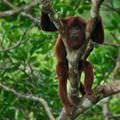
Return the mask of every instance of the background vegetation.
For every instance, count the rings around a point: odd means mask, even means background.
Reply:
[[[14,89],[18,92],[25,94],[32,94],[44,98],[52,109],[53,114],[57,117],[61,109],[62,105],[58,96],[58,82],[56,78],[55,68],[56,60],[54,56],[54,45],[56,41],[57,33],[49,33],[43,32],[38,24],[36,25],[28,16],[24,15],[24,11],[18,13],[11,16],[0,17],[0,83]],[[106,0],[102,6],[101,11],[101,15],[103,20],[105,35],[105,42],[110,44],[98,45],[94,50],[89,57],[90,62],[94,65],[94,75],[95,79],[94,86],[95,87],[100,84],[106,83],[111,81],[114,69],[115,69],[118,56],[120,54],[118,45],[120,45],[120,0]],[[0,88],[0,120],[49,120],[43,108],[39,103],[27,100],[21,100],[9,92],[7,92]],[[53,5],[60,17],[71,16],[81,16],[88,20],[89,16],[90,4],[90,0],[54,0]],[[103,106],[104,100],[98,104],[90,109],[86,112],[80,116],[79,120],[103,120],[105,116],[103,114],[104,104]],[[119,120],[120,117],[114,117],[115,114],[120,115],[120,95],[118,94],[109,98],[108,104],[108,108],[110,116],[110,120]],[[32,7],[29,11],[25,11],[26,15],[32,15],[34,18],[39,19],[41,8],[40,4],[35,5],[37,6]],[[15,6],[18,7],[28,4],[30,4],[32,0],[10,0],[10,3]],[[12,10],[12,8],[5,3],[5,0],[0,0],[0,14],[5,11]],[[115,77],[115,79],[120,79],[120,68]]]

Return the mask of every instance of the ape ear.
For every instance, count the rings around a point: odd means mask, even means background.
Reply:
[[[41,26],[42,30],[50,32],[58,31],[57,30],[54,24],[51,22],[49,17],[48,14],[42,11],[41,16]]]
[[[95,28],[93,32],[93,35],[91,37],[93,41],[101,44],[104,42],[104,31],[102,22],[101,18],[99,18],[98,23],[97,23]]]

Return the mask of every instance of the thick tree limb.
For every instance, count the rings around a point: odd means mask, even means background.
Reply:
[[[102,99],[109,96],[113,95],[120,92],[120,81],[118,80],[117,82],[117,80],[113,82],[108,84],[102,85],[97,87],[94,91],[96,91],[95,94],[97,96],[96,98],[94,97],[90,97],[90,98],[86,96],[85,96],[81,98],[80,99],[79,103],[75,109],[74,110],[72,115],[71,116],[66,114],[64,111],[62,111],[58,119],[59,120],[73,120],[78,117],[78,115],[82,114],[84,112],[89,108],[94,105]]]
[[[79,81],[80,71],[76,68],[78,68],[79,60],[80,58],[84,60],[87,58],[94,46],[93,42],[90,40],[91,34],[93,34],[94,29],[96,25],[97,21],[99,17],[99,9],[101,4],[103,0],[92,0],[91,15],[91,20],[90,20],[92,24],[88,24],[87,26],[86,33],[86,43],[79,49],[75,51],[70,51],[66,46],[67,53],[67,57],[69,65],[69,79],[71,84],[70,85],[70,90],[69,94],[70,98],[72,98],[73,101],[74,99],[75,104],[77,99],[78,99],[79,93]],[[88,29],[90,28],[90,29],[88,32],[87,29]]]
[[[69,97],[73,103],[78,103],[78,101],[83,101],[84,99],[83,97],[83,99],[79,99],[79,89],[80,85],[79,81],[80,75],[81,74],[79,70],[78,69],[79,62],[80,58],[84,60],[87,58],[94,46],[91,41],[90,39],[92,34],[93,34],[93,32],[95,28],[97,22],[99,18],[99,12],[100,6],[103,1],[104,0],[92,0],[91,15],[91,20],[90,20],[92,24],[88,24],[87,26],[86,32],[86,42],[82,47],[78,49],[73,51],[73,50],[71,51],[67,45],[66,40],[67,39],[63,37],[63,41],[66,48],[67,53],[67,57],[69,69],[69,76],[70,86],[69,93]],[[65,115],[63,114],[64,112],[64,110],[60,113],[59,120],[64,120],[65,117],[67,119]],[[74,110],[70,116],[69,114],[70,119],[72,120],[77,117],[76,116],[75,112]],[[80,111],[83,110],[81,111],[86,110],[83,107],[83,106],[79,106]],[[80,113],[78,111],[78,109],[76,113]],[[91,104],[89,101],[87,102]],[[92,99],[96,100],[93,98],[92,98]],[[84,100],[88,101],[87,100],[87,99]],[[89,31],[87,31],[88,30],[89,28]]]

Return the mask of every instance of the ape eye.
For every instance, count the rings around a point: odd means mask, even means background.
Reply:
[[[75,27],[78,29],[82,27],[79,25]]]
[[[76,25],[80,28],[83,26],[80,24]]]

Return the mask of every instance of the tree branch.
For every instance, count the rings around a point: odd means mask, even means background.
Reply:
[[[94,46],[91,40],[90,41],[91,35],[92,35],[95,28],[97,21],[98,23],[99,17],[99,13],[100,5],[102,4],[103,0],[92,0],[91,15],[91,20],[90,20],[92,24],[88,24],[87,26],[86,35],[86,39],[85,44],[81,45],[83,46],[76,50],[70,50],[68,46],[67,47],[66,38],[64,37],[62,37],[67,53],[67,57],[69,70],[69,78],[68,78],[70,82],[69,97],[74,104],[78,103],[79,101],[83,101],[84,98],[82,99],[79,98],[79,94],[80,80],[79,81],[81,73],[78,69],[79,61],[81,59],[85,60],[87,58]],[[71,114],[66,116],[64,113],[63,115],[64,111],[63,109],[60,115],[58,120],[64,120],[64,117],[67,120],[67,118],[69,118],[71,120],[75,119],[77,115],[76,116],[75,111],[77,111],[76,113],[78,112],[79,113],[77,109],[75,108],[77,110],[73,110]],[[84,110],[83,106],[79,106],[79,110],[85,111]],[[91,104],[87,99],[84,100],[86,100]],[[88,32],[88,28],[90,28],[89,30]],[[77,104],[76,106],[78,106]],[[66,117],[68,116],[70,117]]]
[[[110,5],[106,4],[104,4],[104,6],[113,11],[120,15],[120,8],[115,8]]]
[[[43,7],[42,10],[47,13],[51,21],[53,22],[57,29],[59,33],[63,36],[64,34],[64,27],[60,19],[59,20],[59,16],[58,18],[57,16],[54,9],[53,8],[50,0],[39,0]]]
[[[55,120],[54,116],[53,116],[49,107],[47,103],[43,98],[34,96],[32,95],[28,95],[22,94],[16,91],[15,90],[8,87],[0,83],[0,87],[5,91],[10,92],[14,95],[20,99],[24,99],[33,101],[38,102],[42,104],[50,120]]]
[[[3,11],[5,12],[0,12],[0,17],[5,17],[14,15],[23,11],[28,11],[29,10],[38,4],[39,3],[35,2],[35,0],[30,4],[20,7],[19,8],[12,5],[9,1],[5,0],[2,1],[14,10]]]
[[[109,120],[109,97],[105,99],[104,98],[103,108],[103,112],[104,120]]]
[[[39,20],[35,18],[31,15],[28,13],[27,13],[30,9],[34,9],[32,8],[38,4],[38,1],[37,0],[33,0],[33,2],[27,5],[25,5],[21,7],[17,7],[12,4],[7,0],[3,0],[3,2],[11,8],[14,10],[11,10],[0,12],[0,17],[7,17],[15,15],[19,13],[23,16],[27,17],[28,18],[38,25],[39,25],[40,21]]]
[[[112,79],[115,80],[119,69],[120,69],[120,49],[119,47],[118,56],[116,62],[116,64],[112,74]]]
[[[96,91],[95,94],[97,97],[90,98],[86,96],[85,96],[81,98],[80,99],[79,103],[75,109],[74,110],[73,114],[71,116],[66,114],[64,111],[62,111],[58,119],[59,120],[73,120],[79,116],[81,114],[94,105],[102,99],[109,96],[116,94],[120,92],[120,81],[118,80],[117,80],[113,82],[108,84],[98,86],[94,91]]]

